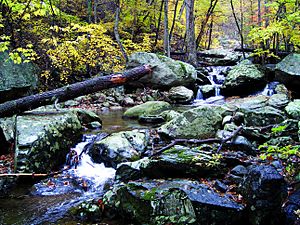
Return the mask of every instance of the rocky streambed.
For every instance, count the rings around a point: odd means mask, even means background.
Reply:
[[[24,173],[50,173],[61,168],[67,160],[67,169],[34,185],[34,188],[17,197],[11,192],[4,197],[6,203],[13,202],[18,203],[17,198],[34,199],[41,211],[34,220],[4,220],[10,217],[18,217],[18,212],[27,213],[19,208],[0,222],[21,224],[62,223],[67,224],[75,221],[84,223],[133,224],[293,224],[299,223],[299,138],[300,100],[292,98],[289,83],[282,80],[272,87],[272,95],[258,94],[253,92],[261,91],[268,81],[266,74],[249,61],[244,61],[225,73],[223,83],[219,85],[216,78],[207,77],[205,70],[198,72],[191,67],[185,69],[185,64],[177,64],[174,70],[187,75],[176,78],[176,73],[172,73],[171,66],[163,67],[163,63],[170,63],[169,59],[152,55],[138,55],[131,60],[135,64],[149,61],[158,65],[159,72],[150,79],[141,80],[146,84],[160,85],[159,74],[167,74],[161,88],[170,88],[169,92],[145,88],[134,94],[127,94],[114,89],[107,93],[99,93],[64,103],[62,107],[73,108],[60,112],[45,113],[37,112],[10,119],[0,120],[3,134],[2,142],[9,146],[10,140],[16,141],[16,159],[15,170]],[[190,90],[189,84],[196,82],[204,97],[203,101],[192,104],[198,89]],[[1,179],[1,187],[3,191],[8,190],[14,179],[9,176]],[[210,100],[216,94],[215,87],[220,88],[220,95],[231,96],[235,94],[248,97],[223,97]],[[82,142],[80,150],[74,147],[86,132],[94,134]],[[101,112],[100,119],[97,114],[74,108],[86,106]],[[13,208],[4,204],[1,209],[2,215],[8,215]],[[124,111],[112,112],[122,106],[134,106]],[[213,92],[205,92],[205,85],[212,85]],[[44,204],[44,209],[39,198],[47,193]],[[84,165],[86,174],[79,172]],[[18,204],[25,204],[34,205],[20,200]],[[94,180],[98,175],[101,185]],[[87,173],[94,175],[88,179]],[[24,130],[30,130],[26,136]],[[277,71],[276,76],[282,76]],[[209,79],[216,79],[212,83]]]

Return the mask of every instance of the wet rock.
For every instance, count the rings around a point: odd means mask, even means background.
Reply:
[[[205,99],[210,97],[215,96],[215,86],[213,85],[202,85],[204,86],[200,86],[200,89],[203,95],[204,100]]]
[[[130,97],[126,97],[121,101],[121,105],[126,107],[127,105],[127,107],[132,106],[136,105],[135,104],[134,100]]]
[[[174,60],[170,58],[161,55],[157,55],[153,53],[139,52],[133,54],[129,57],[129,61],[127,65],[127,69],[133,68],[137,66],[149,64],[153,67],[153,72],[149,75],[145,76],[137,81],[145,86],[149,86],[155,89],[158,88],[168,88],[176,86],[189,86],[193,84],[197,78],[197,74],[196,70],[193,66],[183,62]]]
[[[179,116],[180,114],[181,113],[174,111],[176,110],[168,110],[163,112],[159,115],[163,117],[165,121],[170,121],[175,118]]]
[[[78,116],[79,121],[80,119],[81,124],[89,124],[93,122],[97,122],[100,123],[100,127],[102,123],[102,122],[101,118],[95,113],[93,111],[81,109],[74,109],[74,111]]]
[[[295,99],[295,100],[289,103],[285,108],[286,113],[287,113],[290,118],[300,120],[300,99]]]
[[[241,165],[238,165],[231,170],[231,174],[242,177],[243,176],[245,176],[247,174],[248,170],[245,166]]]
[[[279,109],[283,109],[288,105],[289,101],[289,97],[285,94],[275,94],[271,96],[268,102],[268,104],[272,107]]]
[[[13,142],[14,142],[15,118],[15,116],[8,118],[0,118],[0,144],[1,142],[0,149],[0,155],[4,154],[8,154]]]
[[[250,94],[256,91],[263,89],[266,84],[265,77],[263,73],[257,69],[257,67],[248,60],[244,60],[239,64],[235,66],[231,69],[226,77],[224,82],[221,88],[221,93],[226,96],[241,95],[245,95]]]
[[[177,224],[201,224],[205,225],[214,224],[235,224],[241,217],[244,207],[225,196],[221,196],[207,186],[196,181],[184,180],[150,180],[142,182],[129,182],[126,184],[115,185],[112,190],[105,194],[104,199],[108,206],[114,208],[126,218],[131,218],[136,224],[164,224],[168,223]]]
[[[190,148],[178,145],[165,151],[158,156],[154,158],[144,158],[135,162],[131,162],[119,164],[116,173],[116,179],[123,181],[133,180],[144,177],[158,178],[177,177],[183,176],[188,177],[192,177],[196,175],[194,174],[205,176],[219,176],[226,173],[225,165],[221,156],[213,153],[211,146],[205,145],[195,148]]]
[[[293,53],[295,54],[290,54],[287,56],[280,62],[276,65],[275,76],[275,80],[279,81],[285,85],[290,89],[291,89],[296,92],[299,93],[300,78],[300,63],[299,65],[300,58],[300,54]]]
[[[63,111],[61,112],[49,112],[43,113],[34,112],[34,113],[17,117],[17,124],[16,128],[18,132],[16,135],[16,150],[15,148],[16,170],[19,172],[38,172],[45,173],[57,168],[64,163],[66,154],[67,154],[72,146],[80,139],[82,126],[76,114],[71,111]]]
[[[9,190],[15,186],[18,180],[18,178],[16,177],[0,177],[0,197],[5,195],[8,194]]]
[[[31,62],[27,63],[16,64],[11,60],[10,60],[7,52],[1,52],[0,55],[0,97],[1,95],[0,103],[10,100],[14,99],[30,94],[37,86],[38,79],[37,78],[39,71],[38,67]]]
[[[223,116],[230,114],[230,110],[228,108],[221,106],[202,106],[186,111],[179,116],[163,125],[159,128],[158,132],[164,135],[174,138],[193,138],[202,139],[212,137],[214,137],[218,129],[220,129],[222,124]]]
[[[299,213],[300,207],[300,189],[298,189],[288,197],[288,199],[284,206],[284,211],[286,219],[286,225],[298,225],[300,222],[300,217]],[[298,215],[297,213],[298,210]]]
[[[176,87],[172,87],[169,91],[168,96],[170,100],[176,103],[187,103],[191,101],[194,95],[193,91],[183,86],[178,86]]]
[[[242,54],[234,51],[230,49],[213,49],[209,50],[202,51],[198,54],[198,58],[202,61],[207,63],[210,65],[218,66],[235,65],[241,58]]]
[[[141,123],[159,124],[161,124],[165,122],[165,120],[162,116],[158,115],[147,115],[149,116],[145,115],[145,116],[143,115],[139,117],[138,121]]]
[[[94,199],[93,201],[89,201],[83,202],[76,206],[71,208],[69,211],[70,214],[76,218],[81,221],[92,223],[97,223],[101,222],[103,209],[102,211],[101,206],[101,204],[100,206],[98,201],[97,203]]]
[[[103,126],[102,125],[101,123],[97,121],[94,121],[88,124],[88,128],[93,129],[99,129]]]
[[[139,116],[146,115],[155,115],[159,114],[164,111],[167,110],[171,109],[171,105],[169,103],[161,101],[151,101],[135,106],[125,111],[124,116],[126,118],[138,118]]]
[[[222,181],[216,180],[214,184],[214,188],[217,188],[215,189],[221,192],[224,193],[227,191],[228,187],[228,186],[221,182]]]
[[[123,162],[134,161],[139,159],[141,155],[145,150],[149,140],[149,134],[147,131],[143,131],[133,130],[134,131],[129,131],[114,133],[107,137],[99,141],[96,141],[91,148],[89,153],[95,162],[100,162],[98,163],[104,162],[106,166],[110,166],[115,168],[119,163]]]
[[[281,209],[282,204],[287,195],[287,190],[285,181],[283,176],[279,174],[277,170],[273,166],[267,165],[253,165],[248,168],[248,172],[246,176],[244,181],[241,186],[241,190],[243,194],[244,199],[247,203],[247,207],[249,218],[250,223],[254,225],[265,224],[275,225],[279,224],[283,224]]]

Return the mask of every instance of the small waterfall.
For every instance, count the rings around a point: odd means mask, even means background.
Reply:
[[[195,100],[203,100],[203,95],[201,91],[200,87],[198,87],[197,94]]]
[[[208,77],[209,80],[215,89],[215,96],[220,96],[220,92],[221,84],[217,84],[214,79],[215,75],[211,75],[211,73]]]
[[[276,86],[280,83],[278,82],[270,82],[270,84],[269,82],[261,93],[262,95],[269,96],[273,96],[271,95],[275,94],[275,90]]]
[[[34,185],[35,191],[31,194],[39,196],[59,196],[77,193],[72,199],[66,200],[57,205],[48,208],[46,212],[42,215],[34,218],[33,217],[29,224],[35,224],[54,223],[59,219],[64,217],[71,207],[73,207],[83,202],[97,197],[98,198],[102,196],[104,185],[114,178],[115,174],[115,169],[105,167],[103,163],[99,164],[92,161],[91,157],[87,154],[86,149],[87,145],[95,140],[96,135],[88,135],[84,137],[84,141],[79,143],[72,149],[67,157],[67,166],[73,165],[58,176],[44,180]]]

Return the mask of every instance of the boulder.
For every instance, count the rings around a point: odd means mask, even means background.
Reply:
[[[131,182],[115,185],[113,189],[105,194],[104,201],[108,207],[112,208],[121,213],[123,217],[128,218],[137,224],[172,224],[176,225],[185,224],[201,224],[205,225],[214,224],[238,224],[237,221],[241,222],[242,213],[244,209],[244,206],[233,201],[227,196],[222,196],[209,187],[196,181],[179,179],[173,180],[150,180],[142,182]]]
[[[290,118],[300,120],[300,99],[295,99],[295,100],[289,103],[285,108],[286,113],[287,113]]]
[[[218,148],[216,146],[214,147],[205,144],[195,148],[190,148],[178,145],[175,146],[163,152],[158,156],[154,158],[144,158],[137,161],[133,162],[122,163],[118,165],[116,173],[116,179],[121,181],[125,181],[133,180],[145,177],[157,178],[180,177],[182,176],[187,177],[193,177],[196,173],[198,177],[199,176],[210,177],[215,176],[219,176],[226,173],[225,165],[222,158],[214,153],[213,155],[213,150]]]
[[[299,224],[300,220],[300,214],[299,216],[300,206],[300,189],[298,189],[288,197],[288,201],[287,199],[285,206],[284,204],[284,211],[286,219],[286,224],[289,225],[295,225]],[[297,212],[299,213],[296,213]]]
[[[277,109],[282,107],[279,102],[283,103],[287,99],[283,96],[281,102],[279,99],[277,104],[273,103],[277,101],[267,96],[259,95],[257,96],[249,97],[231,101],[231,102],[226,105],[230,108],[236,107],[236,111],[244,113],[244,122],[246,126],[266,126],[272,124],[278,124],[285,120],[285,115],[283,111],[279,109]],[[279,108],[276,108],[272,106],[276,106],[275,105]]]
[[[271,106],[278,109],[283,109],[287,106],[289,102],[289,98],[286,94],[280,93],[276,94],[275,94],[271,96],[268,102],[270,106]]]
[[[198,59],[201,61],[206,63],[207,64],[215,66],[223,66],[236,65],[237,62],[241,59],[242,55],[241,53],[233,51],[234,50],[228,49],[211,49],[209,50],[205,50],[198,53]]]
[[[70,111],[54,112],[49,112],[41,113],[35,112],[31,114],[19,116],[17,118],[16,130],[18,131],[16,135],[16,150],[15,148],[16,171],[21,172],[38,172],[45,173],[57,168],[65,162],[65,157],[70,150],[80,139],[82,126],[76,113]]]
[[[149,135],[148,131],[132,130],[134,131],[126,131],[122,132],[114,133],[103,139],[99,141],[96,141],[90,149],[89,153],[95,162],[100,162],[98,163],[104,162],[106,166],[110,166],[116,168],[117,164],[123,162],[134,161],[140,159],[141,155],[146,149],[149,139]]]
[[[0,103],[10,100],[14,99],[30,94],[37,86],[38,81],[37,76],[39,70],[37,66],[30,62],[28,63],[15,64],[12,60],[9,59],[8,53],[4,52],[5,53],[0,53],[0,94],[1,98],[0,99]]]
[[[128,109],[124,112],[124,117],[127,118],[131,118],[135,119],[141,117],[139,116],[152,115],[156,115],[162,113],[163,111],[171,109],[171,105],[169,103],[161,101],[149,101],[147,102],[133,107]]]
[[[206,99],[210,97],[215,96],[215,86],[210,84],[211,85],[204,85],[199,87],[203,95],[203,98]]]
[[[148,86],[153,88],[164,89],[169,88],[175,86],[188,86],[193,85],[197,77],[197,73],[196,70],[193,66],[186,63],[169,58],[161,55],[157,55],[153,53],[139,52],[132,54],[129,58],[129,60],[127,65],[127,69],[133,68],[140,65],[149,64],[153,67],[153,72],[149,75],[145,76],[137,81],[142,84]]]
[[[275,80],[279,81],[284,84],[290,89],[298,93],[299,95],[300,75],[300,54],[294,53],[287,56],[280,62],[276,65],[275,74]]]
[[[222,124],[223,116],[230,114],[230,110],[226,107],[220,106],[205,105],[186,111],[179,116],[170,121],[163,125],[158,129],[158,132],[166,136],[174,138],[190,138],[203,139],[211,137],[214,137],[218,129],[220,129]]]
[[[282,204],[287,196],[287,187],[284,178],[273,166],[269,165],[254,165],[248,167],[248,172],[244,179],[244,181],[241,185],[241,191],[245,201],[247,202],[247,209],[249,217],[248,218],[251,224],[256,225],[266,224],[275,225],[280,224],[284,224],[281,211]]]
[[[232,68],[227,75],[223,84],[221,87],[221,93],[226,96],[243,95],[247,95],[263,89],[265,87],[266,83],[265,76],[261,71],[257,69],[257,67],[248,60],[244,60],[239,64],[233,67]]]
[[[193,91],[183,86],[176,86],[178,87],[173,87],[169,90],[168,95],[169,99],[173,102],[178,103],[188,103],[192,100],[194,95]]]
[[[0,155],[8,153],[12,144],[14,141],[15,119],[15,115],[14,117],[4,118],[0,118],[0,141],[1,145],[0,146]]]

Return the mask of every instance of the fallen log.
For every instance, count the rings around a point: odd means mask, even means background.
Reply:
[[[7,117],[24,112],[24,111],[31,110],[44,105],[52,104],[55,102],[61,102],[75,98],[84,95],[110,88],[122,85],[130,81],[137,80],[147,74],[151,73],[152,69],[151,65],[143,65],[124,72],[119,74],[114,74],[106,76],[97,77],[81,82],[76,83],[56,89],[39,94],[24,97],[14,100],[10,101],[0,104],[0,117]]]

